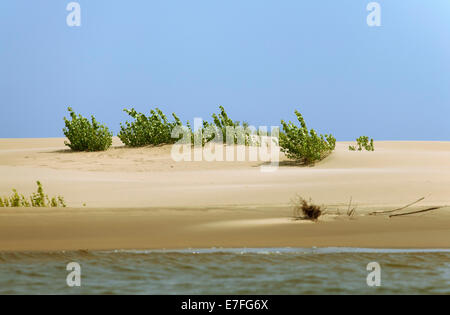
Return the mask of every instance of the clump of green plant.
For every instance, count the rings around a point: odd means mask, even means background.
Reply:
[[[256,134],[251,131],[248,124],[230,119],[223,106],[219,106],[220,112],[217,114],[212,114],[213,122],[203,121],[203,125],[198,130],[194,130],[188,121],[185,127],[176,114],[172,113],[174,121],[169,121],[165,114],[158,108],[150,111],[150,116],[137,112],[134,108],[123,110],[135,120],[121,125],[121,129],[118,136],[125,145],[133,147],[137,147],[151,145],[172,144],[180,140],[183,136],[187,135],[187,141],[191,140],[191,144],[200,144],[204,145],[209,142],[221,140],[226,144],[228,135],[232,143],[249,145],[256,144],[257,141],[253,139],[252,134]],[[232,128],[234,132],[227,135],[227,128]],[[174,130],[177,131],[178,137],[172,137]]]
[[[65,145],[76,151],[103,151],[108,149],[112,144],[112,134],[106,126],[97,122],[94,116],[92,116],[90,121],[79,113],[78,117],[70,106],[68,110],[70,114],[70,120],[64,117],[65,127],[63,131],[69,142],[65,141]]]
[[[183,126],[180,120],[174,113],[172,114],[174,121],[170,123],[165,114],[158,108],[150,110],[150,116],[146,116],[145,114],[137,112],[134,108],[131,109],[124,109],[125,112],[135,120],[131,123],[127,121],[124,126],[121,123],[121,129],[118,136],[125,145],[133,147],[137,147],[151,145],[170,144],[175,143],[178,139],[171,137],[172,131],[176,126]]]
[[[298,196],[292,201],[293,205],[294,215],[294,219],[299,219],[317,221],[320,216],[322,215],[324,210],[323,207],[313,204],[311,200],[309,201],[306,200],[299,196]]]
[[[357,151],[355,150],[361,151],[364,149],[367,151],[374,151],[374,140],[372,139],[371,138],[369,142],[369,137],[365,136],[360,136],[360,137],[356,139],[357,143],[357,147],[355,146],[350,145],[349,148],[350,151]]]
[[[256,136],[260,134],[255,130],[251,129],[248,123],[244,122],[242,124],[238,121],[233,121],[228,115],[223,106],[219,106],[219,114],[213,113],[212,116],[213,121],[211,122],[204,120],[201,127],[195,130],[194,131],[188,121],[184,131],[190,134],[190,138],[191,144],[200,144],[203,146],[209,142],[215,142],[222,141],[223,144],[228,143],[246,145],[260,145],[257,137]]]
[[[213,124],[219,133],[222,135],[224,143],[230,143],[245,145],[257,145],[258,141],[252,136],[257,134],[256,130],[252,131],[249,127],[249,124],[246,122],[234,121],[230,119],[223,106],[220,105],[219,108],[220,112],[217,114],[213,113],[212,116],[213,120]],[[204,128],[212,124],[206,122],[204,124]],[[231,134],[227,134],[227,128],[229,132],[231,130],[234,132]],[[206,139],[206,142],[210,141],[212,139]]]
[[[51,198],[46,194],[45,194],[41,183],[37,180],[37,191],[27,198],[23,195],[18,193],[16,189],[12,189],[13,193],[11,196],[7,197],[0,198],[0,207],[66,207],[66,205],[63,197],[57,196]]]
[[[305,164],[311,164],[324,158],[328,155],[335,149],[336,139],[330,134],[320,135],[313,129],[308,129],[302,115],[296,110],[295,113],[300,124],[300,127],[291,122],[287,123],[283,120],[281,122],[283,131],[279,134],[279,144],[282,152],[284,152],[288,158],[292,159]]]

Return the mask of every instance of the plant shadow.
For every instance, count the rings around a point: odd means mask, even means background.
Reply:
[[[312,167],[316,165],[314,164],[309,164],[302,162],[288,160],[286,161],[282,161],[278,162],[278,167],[304,167],[302,168],[308,167]],[[272,162],[264,162],[254,166],[252,167],[271,166],[273,165]]]

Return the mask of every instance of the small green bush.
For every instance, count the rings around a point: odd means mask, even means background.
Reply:
[[[241,123],[238,121],[234,121],[229,118],[223,106],[219,106],[220,112],[217,114],[212,114],[213,122],[203,121],[202,128],[194,131],[188,121],[185,127],[175,113],[172,114],[174,120],[170,122],[162,111],[158,108],[150,111],[150,116],[137,112],[134,108],[123,110],[135,120],[121,125],[121,129],[118,136],[125,145],[133,147],[137,147],[150,145],[173,144],[181,138],[173,138],[172,133],[176,127],[179,127],[190,136],[191,144],[201,143],[203,145],[212,140],[216,141],[221,138],[224,144],[227,140],[227,127],[235,128],[236,132],[230,136],[233,143],[243,143],[249,145],[255,142],[252,138],[247,123]]]
[[[364,149],[367,151],[374,151],[374,140],[372,139],[371,138],[369,142],[369,137],[365,136],[360,136],[360,137],[356,139],[358,147],[350,145],[349,148],[350,151],[357,151],[355,150],[361,151]]]
[[[65,127],[63,130],[65,136],[68,138],[69,142],[65,141],[65,145],[76,151],[100,151],[107,150],[112,144],[112,134],[106,126],[98,123],[93,115],[91,117],[91,121],[81,115],[81,114],[77,116],[70,106],[68,110],[70,114],[71,120],[64,117]]]
[[[66,207],[66,205],[63,197],[59,196],[54,197],[50,198],[47,194],[45,194],[41,183],[37,180],[37,192],[33,193],[28,199],[23,194],[19,195],[16,189],[12,189],[13,193],[11,196],[7,197],[0,198],[0,207]]]
[[[250,130],[248,123],[244,122],[242,124],[238,121],[233,121],[228,115],[224,107],[220,105],[218,114],[214,113],[212,115],[213,122],[209,122],[205,120],[203,122],[202,128],[195,131],[193,131],[189,123],[186,124],[191,134],[191,143],[196,144],[201,142],[203,146],[207,143],[212,141],[216,142],[221,140],[224,145],[229,142],[234,144],[253,145],[257,145],[259,144],[256,138],[251,136],[259,134],[255,131]],[[227,129],[233,131],[233,134],[227,134]]]
[[[230,119],[223,106],[219,106],[220,111],[218,114],[212,113],[213,125],[217,128],[218,132],[222,134],[223,139],[223,143],[227,143],[227,137],[229,137],[231,142],[235,144],[256,145],[259,143],[251,137],[258,133],[249,130],[249,124],[245,122],[241,123],[238,121],[234,121]],[[234,128],[234,133],[227,136],[227,127]],[[206,123],[206,126],[211,125],[210,123]],[[207,139],[208,142],[211,139]]]
[[[118,136],[125,145],[133,147],[137,147],[150,145],[171,144],[176,142],[178,140],[171,137],[172,130],[177,126],[183,126],[180,120],[173,112],[174,122],[169,122],[167,118],[161,110],[157,108],[150,111],[150,117],[138,112],[133,108],[131,109],[124,109],[125,112],[135,120],[131,123],[127,121],[124,126],[121,123],[121,129]]]
[[[305,164],[310,164],[323,159],[335,149],[336,139],[330,134],[318,135],[314,129],[308,129],[302,115],[296,110],[295,113],[300,124],[300,127],[291,122],[287,123],[282,120],[281,122],[283,131],[279,134],[279,144],[282,152],[284,152],[288,158],[292,159]]]

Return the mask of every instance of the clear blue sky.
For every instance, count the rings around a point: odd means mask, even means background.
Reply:
[[[219,105],[224,105],[232,118],[258,125],[278,125],[281,119],[294,119],[293,109],[300,109],[309,125],[321,132],[331,132],[340,140],[351,140],[365,134],[379,140],[450,140],[450,0],[398,0],[380,1],[382,12],[381,28],[368,28],[366,21],[368,0],[202,0],[121,0],[79,0],[81,7],[81,28],[69,28],[66,23],[68,0],[1,0],[0,5],[0,137],[61,137],[66,106],[70,106],[85,115],[95,114],[98,120],[104,122],[116,133],[127,116],[121,109],[132,106],[146,113],[151,107],[158,106],[169,113],[175,111],[184,121],[196,117],[209,118]]]

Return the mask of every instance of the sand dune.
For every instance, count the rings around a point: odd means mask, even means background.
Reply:
[[[63,139],[0,139],[0,195],[8,195],[13,187],[26,194],[35,190],[35,181],[40,180],[49,194],[63,195],[72,209],[0,209],[0,250],[24,249],[139,248],[222,246],[326,246],[426,247],[450,247],[450,208],[444,208],[432,213],[392,220],[362,216],[369,211],[404,205],[421,197],[427,197],[418,206],[450,205],[450,142],[376,142],[376,152],[352,152],[347,149],[349,143],[339,142],[334,153],[313,167],[297,167],[281,165],[277,171],[266,173],[260,171],[261,162],[174,162],[170,155],[171,146],[132,149],[124,148],[116,138],[113,148],[105,152],[85,153],[73,153],[64,148]],[[302,224],[286,220],[291,215],[290,200],[297,194],[309,198],[333,211],[340,210],[344,213],[350,198],[357,207],[358,219],[330,218],[319,224]]]
[[[85,153],[73,153],[65,149],[62,139],[22,139],[12,140],[3,138],[0,142],[0,193],[6,194],[14,187],[25,192],[34,190],[36,180],[41,180],[50,193],[64,195],[71,206],[82,206],[84,202],[90,207],[124,207],[246,205],[287,205],[295,194],[313,198],[318,203],[344,205],[348,203],[350,196],[360,207],[402,205],[426,195],[425,204],[450,204],[450,142],[376,142],[376,152],[349,152],[346,143],[338,143],[336,151],[330,156],[313,167],[299,167],[281,166],[277,172],[264,173],[259,170],[260,162],[174,162],[170,155],[170,146],[151,148],[125,149],[116,142],[116,147],[105,152]]]

